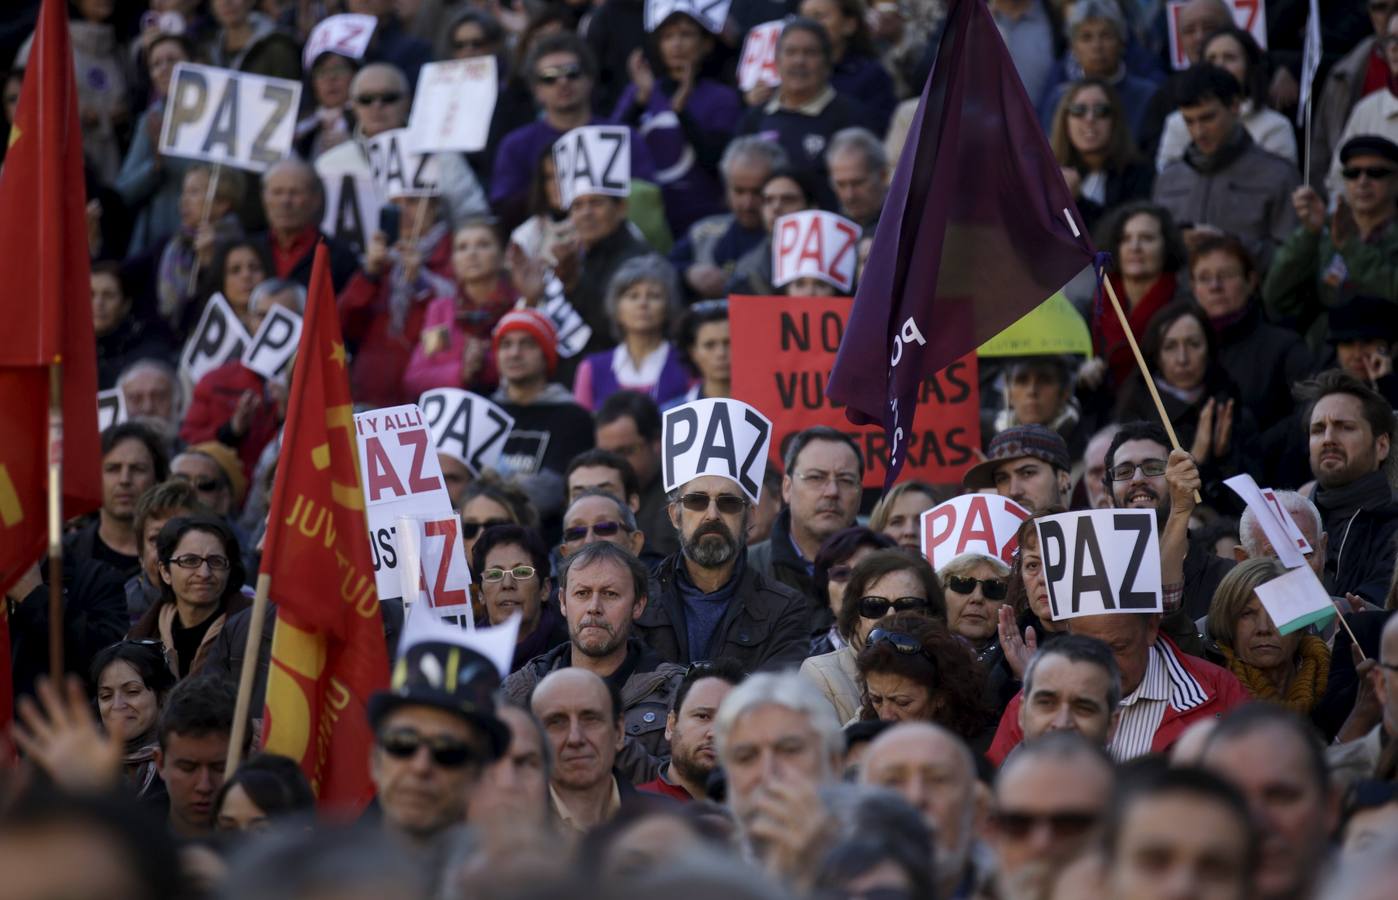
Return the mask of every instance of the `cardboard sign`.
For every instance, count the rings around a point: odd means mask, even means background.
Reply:
[[[412,147],[408,129],[400,128],[380,133],[364,142],[374,180],[381,198],[439,196],[440,174],[431,154],[418,152]]]
[[[354,60],[362,59],[367,49],[378,21],[376,16],[363,14],[341,14],[328,17],[319,22],[312,31],[303,50],[303,68],[308,76],[316,59],[324,53],[329,52]]]
[[[497,61],[493,56],[425,64],[421,69],[408,125],[412,147],[419,153],[448,152],[474,152],[483,149],[486,145],[498,92]]]
[[[383,598],[402,597],[400,567],[405,563],[397,539],[397,520],[403,516],[430,521],[443,521],[455,517],[423,412],[414,404],[372,410],[355,415],[361,477],[366,506],[366,516],[379,596]]]
[[[732,0],[646,0],[644,14],[645,31],[653,32],[673,14],[682,13],[691,17],[708,31],[714,34],[721,33],[725,25]]]
[[[457,388],[439,388],[423,393],[418,402],[426,418],[436,450],[460,461],[476,476],[487,470],[496,468],[515,420],[497,405],[482,396]]]
[[[960,496],[944,502],[922,513],[920,523],[922,552],[937,572],[958,555],[968,552],[981,553],[1001,560],[1011,566],[1017,547],[1017,530],[1031,514],[1012,500],[998,495],[977,493]]]
[[[1059,290],[1029,313],[982,345],[977,352],[980,357],[1011,357],[1015,356],[1075,354],[1089,356],[1093,353],[1090,333],[1086,322],[1063,293]]]
[[[775,87],[780,84],[780,77],[776,63],[778,43],[785,24],[784,20],[775,20],[755,26],[749,31],[744,42],[737,73],[738,85],[741,91],[746,92],[760,85]]]
[[[589,342],[593,332],[591,327],[566,297],[563,283],[550,271],[546,277],[544,301],[539,310],[551,320],[554,325],[558,341],[558,353],[561,358],[570,358],[582,352]]]
[[[1305,553],[1310,552],[1310,546],[1288,513],[1283,509],[1273,493],[1270,502],[1249,474],[1241,474],[1227,479],[1223,482],[1242,499],[1257,520],[1282,565],[1289,569],[1305,566]]]
[[[272,379],[282,374],[296,353],[302,327],[302,317],[280,305],[273,305],[241,357],[241,364],[267,379]]]
[[[556,179],[563,208],[569,208],[576,197],[596,194],[618,197],[629,197],[631,172],[630,129],[624,126],[591,125],[573,129],[558,139],[553,146]]]
[[[300,82],[249,74],[228,69],[181,62],[174,70],[158,147],[162,154],[261,172],[291,153],[301,94]]]
[[[383,202],[376,183],[372,177],[346,172],[334,175],[322,175],[321,180],[324,187],[325,199],[321,230],[348,245],[358,253],[366,247],[368,238],[378,229],[378,214]]]
[[[1248,31],[1263,51],[1267,51],[1267,27],[1264,0],[1221,0],[1232,12],[1234,22],[1238,28]],[[1168,0],[1166,7],[1166,16],[1170,56],[1174,70],[1182,70],[1189,67],[1189,62],[1183,51],[1179,35],[1179,23],[1180,13],[1187,4],[1187,0]]]
[[[716,475],[730,479],[739,485],[753,505],[760,501],[764,473],[772,435],[772,423],[759,411],[746,403],[730,399],[701,399],[665,411],[662,432],[663,487],[667,492],[680,487],[699,476]]]
[[[398,568],[401,594],[407,605],[424,604],[440,617],[462,617],[468,628],[474,627],[470,596],[472,579],[460,535],[460,520],[453,515],[447,518],[429,519],[407,516],[399,517],[395,530],[396,543],[404,561]]]
[[[191,384],[196,384],[209,372],[230,361],[239,359],[252,340],[241,320],[221,293],[215,293],[209,299],[193,332],[186,342],[180,357],[180,370]]]
[[[114,388],[98,392],[96,396],[97,402],[98,424],[99,433],[110,427],[127,421],[128,417],[124,393],[120,388]]]
[[[1071,512],[1038,518],[1036,523],[1053,620],[1058,621],[1083,616],[1122,613],[1159,613],[1164,610],[1156,513],[1152,510],[1109,509]]]
[[[801,277],[815,277],[847,293],[852,292],[858,253],[857,247],[862,231],[857,224],[837,214],[821,210],[803,210],[780,217],[774,224],[772,246],[773,285],[780,288]]]
[[[846,297],[735,297],[729,302],[732,370],[732,396],[767,412],[773,423],[774,462],[788,436],[813,425],[827,425],[851,436],[861,448],[865,464],[864,487],[882,487],[888,464],[888,442],[881,426],[855,426],[846,419],[843,404],[835,404],[826,394],[826,387],[854,301]],[[959,484],[964,472],[976,463],[980,440],[979,392],[976,356],[970,354],[923,382],[917,423],[910,436],[903,477],[924,480],[934,484]]]
[[[1255,593],[1282,636],[1325,621],[1337,614],[1337,609],[1323,585],[1308,566],[1300,566],[1256,587]]]

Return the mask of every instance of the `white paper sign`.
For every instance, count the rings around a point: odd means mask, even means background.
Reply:
[[[303,50],[303,69],[309,74],[316,59],[324,53],[329,52],[354,60],[363,58],[378,21],[376,16],[364,14],[341,14],[328,17],[319,22],[312,31]]]
[[[966,552],[981,553],[1001,560],[1011,566],[1017,546],[1017,530],[1030,513],[1012,500],[998,495],[977,493],[959,496],[932,507],[920,515],[922,553],[938,572],[955,557]]]
[[[1083,616],[1118,613],[1163,613],[1163,598],[1156,514],[1153,510],[1110,509],[1071,512],[1038,518],[1036,524],[1053,619],[1057,621]]]
[[[837,214],[821,210],[803,210],[780,217],[774,224],[772,246],[773,286],[781,287],[801,277],[817,278],[847,293],[853,289],[858,252],[857,247],[862,232],[857,224]]]
[[[723,30],[732,0],[646,0],[644,23],[647,32],[653,32],[673,14],[682,13],[691,17],[711,33],[718,34]]]
[[[410,605],[425,604],[440,617],[461,617],[468,628],[474,627],[470,597],[471,577],[460,534],[460,520],[454,515],[443,519],[427,520],[418,517],[400,516],[397,521],[395,534],[397,546],[403,558],[403,564],[398,567],[401,595],[408,604],[408,598],[414,598]]]
[[[267,379],[272,379],[281,374],[296,353],[302,327],[302,317],[280,305],[273,305],[263,320],[258,330],[241,356],[241,361],[244,366]]]
[[[629,197],[631,172],[630,129],[624,126],[591,125],[573,129],[558,139],[553,146],[556,179],[563,207],[568,209],[576,197],[592,194],[620,197]]]
[[[1292,531],[1299,535],[1299,529],[1279,504],[1269,503],[1250,475],[1241,474],[1224,480],[1224,484],[1236,493],[1253,513],[1281,563],[1289,569],[1305,565],[1304,553],[1293,536]],[[1290,523],[1290,529],[1282,520]]]
[[[368,238],[378,229],[378,215],[383,202],[377,185],[372,177],[345,172],[340,174],[320,176],[325,194],[324,211],[321,226],[323,232],[345,243],[357,252],[361,252],[367,245]]]
[[[1231,10],[1236,27],[1249,32],[1263,51],[1267,51],[1267,27],[1264,0],[1221,0]],[[1189,0],[1169,0],[1166,5],[1166,16],[1170,55],[1174,70],[1184,70],[1190,66],[1179,37],[1179,16]]]
[[[408,125],[412,147],[418,152],[474,152],[483,149],[486,145],[498,92],[497,60],[492,56],[425,64],[421,69]]]
[[[1336,615],[1337,610],[1328,593],[1315,574],[1308,566],[1300,566],[1256,587],[1255,592],[1281,635],[1286,635]]]
[[[1283,526],[1288,536],[1296,548],[1303,556],[1312,552],[1312,547],[1292,515],[1282,505],[1274,489],[1270,488],[1261,488],[1260,493]]]
[[[194,331],[186,342],[180,357],[180,370],[191,384],[197,384],[207,373],[232,360],[240,359],[244,350],[252,340],[241,320],[221,293],[215,293],[209,299]]]
[[[98,422],[99,432],[104,431],[110,427],[127,421],[128,416],[124,393],[120,388],[114,388],[98,392],[96,396],[97,402]]]
[[[364,142],[374,180],[382,197],[386,199],[408,196],[435,196],[439,194],[440,177],[438,168],[431,154],[419,153],[412,148],[408,129],[395,129],[378,134]]]
[[[400,516],[436,521],[454,518],[454,513],[422,411],[414,404],[372,410],[355,415],[361,477],[366,505],[366,517],[380,598],[402,597],[399,571],[403,558],[396,539],[397,523]]]
[[[509,674],[517,639],[521,617],[518,613],[497,627],[463,630],[443,622],[439,616],[428,614],[427,610],[420,609],[408,612],[398,648],[399,659],[406,659],[409,650],[421,643],[443,643],[467,648],[484,656],[494,664],[502,680]]]
[[[753,505],[759,502],[772,433],[771,421],[752,406],[737,400],[711,398],[693,401],[667,410],[664,415],[662,442],[663,487],[667,492],[680,487],[699,476],[715,474],[737,482]]]
[[[496,468],[507,438],[515,420],[496,404],[481,396],[458,388],[438,388],[423,393],[418,401],[428,424],[436,450],[458,460],[477,476],[486,470]]]
[[[567,300],[562,282],[550,271],[546,276],[544,302],[538,309],[553,322],[558,340],[558,353],[561,358],[570,358],[582,352],[590,341],[593,331],[573,305]]]
[[[181,62],[174,70],[158,148],[162,154],[261,172],[291,153],[302,88],[299,82],[250,74],[228,69]]]
[[[781,19],[754,26],[749,32],[744,42],[737,72],[739,89],[746,93],[759,85],[775,87],[780,84],[780,77],[776,63],[778,43],[785,24]]]

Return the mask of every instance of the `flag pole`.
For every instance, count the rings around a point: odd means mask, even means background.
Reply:
[[[1332,597],[1331,602],[1336,611],[1338,620],[1340,624],[1349,635],[1352,641],[1354,647],[1358,649],[1361,656],[1361,661],[1367,661],[1368,659],[1358,639],[1350,626],[1344,617],[1344,612],[1334,597]]]
[[[1303,185],[1310,188],[1311,180],[1312,122],[1312,96],[1309,92],[1305,102],[1304,117],[1304,146]]]
[[[208,224],[212,203],[215,198],[222,166],[218,163],[214,163],[208,186],[201,216],[199,229]],[[200,266],[199,258],[196,252],[187,291],[191,296],[196,289]],[[196,229],[196,242],[198,232]]]
[[[56,686],[62,683],[64,669],[62,557],[62,469],[63,453],[62,364],[60,357],[49,365],[48,512],[49,596],[49,645],[50,675]]]
[[[243,748],[246,741],[252,688],[261,648],[261,639],[270,589],[270,575],[261,572],[257,579],[254,601],[251,609],[248,632],[240,674],[234,717],[227,758],[224,770],[230,777],[241,761]]]

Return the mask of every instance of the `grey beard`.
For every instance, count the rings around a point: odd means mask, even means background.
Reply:
[[[716,568],[724,565],[736,557],[738,549],[737,543],[731,534],[722,534],[710,530],[703,535],[682,539],[684,555],[703,568]],[[714,534],[722,539],[718,542],[710,542],[703,539],[709,534]]]

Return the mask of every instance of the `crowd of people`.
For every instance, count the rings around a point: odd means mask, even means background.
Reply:
[[[1099,299],[1090,270],[1064,288],[1095,350],[980,359],[980,454],[959,483],[865,488],[867,445],[845,430],[813,425],[776,442],[758,497],[728,476],[704,473],[667,490],[661,447],[664,410],[734,393],[729,308],[754,295],[854,295],[825,276],[775,283],[773,226],[788,213],[826,209],[857,226],[866,256],[935,58],[949,5],[984,0],[735,0],[730,4],[631,0],[74,0],[68,3],[86,164],[87,225],[99,390],[119,392],[126,418],[101,432],[102,507],[64,539],[63,684],[49,681],[48,568],[36,565],[6,590],[18,765],[0,769],[0,898],[369,897],[1001,898],[1377,898],[1391,896],[1398,867],[1398,515],[1393,347],[1398,340],[1398,0],[1320,2],[1320,73],[1303,85],[1308,2],[1267,0],[1265,33],[1234,21],[1249,5],[1218,0],[988,0],[987,5],[1123,306],[1122,319]],[[520,623],[508,674],[443,641],[401,646],[403,601],[380,604],[392,676],[368,706],[374,803],[352,823],[324,808],[298,764],[249,744],[227,772],[238,677],[253,646],[251,606],[287,412],[288,375],[267,376],[230,357],[192,377],[187,351],[218,296],[251,336],[277,309],[303,312],[317,245],[327,246],[355,408],[404,405],[439,387],[486,396],[515,420],[498,466],[437,453],[465,547],[478,629]],[[293,153],[259,173],[169,156],[160,149],[173,72],[183,62],[302,82]],[[1164,613],[1054,617],[1036,518],[1072,509],[1154,510]],[[375,198],[367,215],[338,215],[369,166],[368,141],[407,125],[424,64],[477,57],[496,61],[499,88],[483,150],[436,154],[432,188]],[[1242,473],[1271,488],[1310,546],[1305,558],[1342,615],[1282,634],[1257,589],[1287,573],[1261,522],[1223,482]],[[921,514],[973,491],[1010,498],[1028,513],[1009,557],[966,552],[935,567],[923,550]],[[628,194],[561,192],[552,145],[588,124],[630,129]],[[14,119],[38,3],[24,0],[0,27],[6,124]],[[343,12],[375,19],[367,47],[303,53],[317,24]],[[745,37],[763,23],[780,22],[770,78],[739,89]],[[275,606],[252,666],[252,717],[262,719]]]

